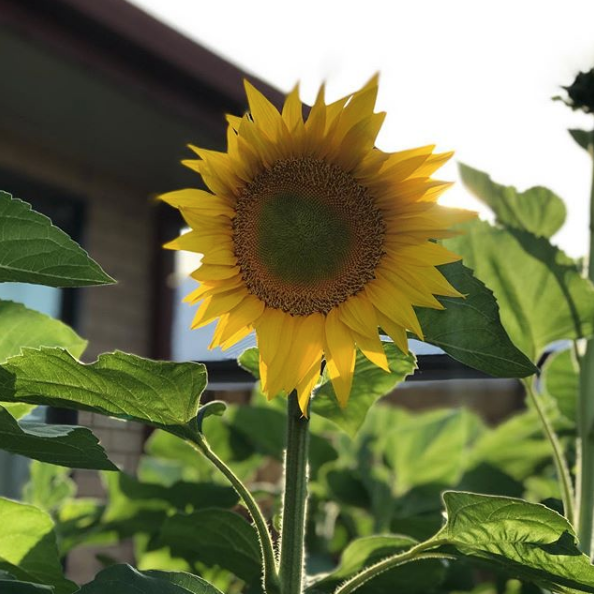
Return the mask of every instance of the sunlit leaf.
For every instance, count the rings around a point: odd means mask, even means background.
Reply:
[[[119,352],[101,355],[96,362],[88,365],[80,363],[62,349],[43,348],[39,350],[27,349],[20,355],[11,359],[0,368],[0,401],[12,402],[16,401],[89,411],[139,422],[161,428],[182,437],[195,435],[190,425],[197,418],[200,396],[206,386],[206,370],[203,364],[154,361]]]
[[[565,203],[549,189],[542,187],[534,187],[520,193],[514,186],[504,186],[492,181],[488,174],[460,163],[459,168],[462,181],[471,192],[480,200],[491,208],[496,216],[497,222],[505,226],[527,231],[537,236],[551,237],[561,228],[565,221],[566,215]]]
[[[463,409],[439,410],[411,416],[396,427],[389,434],[385,454],[396,475],[396,492],[402,494],[414,487],[434,483],[440,485],[455,485],[463,475],[470,447],[483,431],[482,425],[475,415]]]
[[[327,381],[317,389],[311,404],[311,412],[321,416],[331,421],[348,434],[354,436],[365,420],[368,410],[378,399],[390,392],[409,375],[416,369],[416,360],[413,354],[403,355],[393,343],[383,343],[391,371],[387,373],[372,363],[358,351],[356,360],[355,371],[351,392],[347,408],[341,408],[335,395],[331,382]]]
[[[0,497],[0,569],[5,570],[21,581],[43,584],[47,584],[54,587],[56,594],[70,594],[77,589],[75,584],[64,578],[61,565],[59,560],[53,522],[47,513],[33,506],[19,503]]]
[[[488,562],[513,577],[537,583],[543,587],[561,593],[575,591],[594,592],[594,568],[587,557],[578,550],[574,530],[563,516],[542,505],[530,503],[517,499],[481,495],[459,492],[448,492],[443,495],[447,511],[447,523],[435,538],[455,547],[462,554]]]
[[[31,209],[30,205],[4,192],[0,192],[0,282],[20,282],[38,284],[56,287],[74,287],[109,284],[114,282],[88,254],[62,231],[53,225],[47,217]]]
[[[546,361],[543,366],[542,375],[542,380],[545,392],[555,400],[559,410],[570,422],[575,423],[577,419],[577,406],[579,386],[579,368],[573,352],[570,348],[552,354]]]
[[[9,301],[0,300],[0,363],[13,356],[18,355],[23,347],[30,347],[37,348],[42,346],[57,347],[62,347],[68,350],[74,357],[79,358],[86,348],[87,341],[82,339],[67,325],[46,315],[27,308],[22,304]]]
[[[465,266],[457,262],[440,267],[440,271],[455,288],[463,294],[466,298],[440,297],[439,301],[447,308],[443,310],[416,308],[418,318],[424,333],[425,342],[438,346],[455,359],[471,367],[496,377],[525,377],[535,373],[536,369],[525,355],[514,344],[506,331],[505,321],[500,315],[498,304],[493,296],[491,284],[487,283],[488,288],[474,276],[467,266],[472,268],[473,260],[466,258],[467,251],[460,251],[456,244],[449,246],[453,251],[464,256]]]
[[[404,552],[416,544],[415,540],[405,536],[391,535],[382,535],[357,539],[348,545],[342,555],[339,567],[305,591],[309,594],[332,593],[336,587],[363,569],[387,557]],[[357,594],[384,594],[388,592],[406,592],[406,594],[428,594],[442,582],[445,572],[443,564],[438,560],[424,560],[418,562],[400,566],[385,572],[365,583],[357,590]]]
[[[513,342],[535,362],[544,349],[554,341],[589,336],[594,332],[594,288],[588,280],[582,277],[576,265],[560,250],[543,238],[538,238],[528,232],[496,228],[483,221],[475,221],[461,227],[465,234],[445,241],[448,248],[463,256],[465,264],[493,291],[499,304],[501,320]]]
[[[116,466],[109,460],[106,453],[91,430],[84,427],[76,426],[49,424],[27,421],[18,421],[6,410],[0,406],[0,449],[44,462],[68,467],[101,470],[117,470]]]

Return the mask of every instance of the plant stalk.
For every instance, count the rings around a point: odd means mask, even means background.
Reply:
[[[451,559],[456,558],[449,554],[425,552],[424,551],[428,549],[434,548],[447,543],[437,540],[431,540],[420,544],[400,554],[392,556],[382,560],[377,563],[366,568],[339,586],[334,592],[334,594],[351,594],[370,580],[384,572],[407,563],[427,559]]]
[[[578,538],[581,550],[591,558],[593,553],[594,495],[594,339],[589,339],[586,344],[586,349],[580,363],[580,384],[578,408],[578,461],[579,467],[577,481],[577,507],[578,511],[577,526]],[[588,271],[588,278],[594,281],[594,135],[593,130],[589,151],[593,160],[592,181],[590,201],[590,221],[589,225],[590,235]]]
[[[523,381],[526,391],[534,406],[539,416],[544,432],[552,447],[555,466],[561,488],[562,501],[565,515],[570,524],[575,525],[574,494],[571,477],[562,446],[538,395],[534,390],[531,379],[527,379]]]
[[[282,594],[302,594],[303,590],[304,558],[304,545],[307,499],[308,463],[309,430],[309,420],[301,413],[296,392],[292,392],[288,397],[287,424],[287,445],[285,455],[284,480],[284,491],[280,554],[280,581]]]
[[[281,594],[275,553],[267,523],[258,504],[248,489],[232,470],[215,453],[203,437],[200,435],[189,443],[215,465],[229,481],[240,497],[250,513],[259,537],[263,564],[263,581],[265,594]]]

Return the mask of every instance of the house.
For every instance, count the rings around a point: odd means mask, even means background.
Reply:
[[[167,282],[175,266],[173,254],[160,249],[163,242],[178,235],[182,224],[177,211],[155,202],[154,196],[160,192],[198,184],[198,177],[178,163],[188,156],[188,142],[221,149],[225,136],[224,113],[242,114],[246,108],[242,83],[246,73],[122,0],[0,0],[0,188],[29,202],[80,242],[119,283],[114,286],[64,291],[35,287],[0,287],[0,296],[13,296],[68,321],[90,344],[84,359],[93,361],[99,353],[119,349],[146,357],[169,358],[171,350],[172,291]],[[114,460],[125,470],[134,471],[145,436],[142,427],[80,413],[78,421],[92,427]],[[89,579],[99,568],[91,552],[84,551],[70,564],[76,580]],[[95,496],[102,490],[96,473],[76,472],[80,496]],[[55,421],[76,423],[76,417],[66,411],[52,411]],[[278,104],[281,94],[250,76]]]

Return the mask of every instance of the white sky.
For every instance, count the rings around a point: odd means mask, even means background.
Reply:
[[[356,90],[376,71],[381,71],[378,109],[389,112],[377,145],[388,152],[435,142],[443,150],[455,149],[458,160],[490,173],[496,181],[524,189],[533,185],[545,185],[558,193],[568,203],[568,221],[555,240],[574,257],[587,252],[588,201],[592,174],[589,156],[573,142],[565,130],[570,127],[594,128],[594,120],[549,99],[560,92],[559,86],[570,84],[578,70],[588,70],[594,66],[594,2],[587,0],[428,0],[415,2],[395,0],[254,0],[250,2],[179,0],[131,0],[135,4],[234,63],[286,92],[300,80],[303,100],[311,104],[321,82],[326,79],[329,100]],[[449,191],[445,202],[477,209],[477,204],[459,184]],[[441,179],[458,179],[455,163],[441,169]]]

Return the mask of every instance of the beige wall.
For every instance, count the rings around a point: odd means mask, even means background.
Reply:
[[[85,361],[94,361],[98,354],[118,349],[144,356],[150,355],[152,282],[150,274],[154,249],[152,204],[141,189],[129,187],[86,165],[78,164],[73,156],[63,157],[31,142],[16,138],[0,131],[0,166],[36,180],[64,189],[80,197],[86,204],[84,246],[90,254],[118,283],[112,286],[82,289],[79,298],[79,334],[90,341],[84,357]],[[106,450],[110,459],[122,469],[131,473],[135,471],[142,448],[144,427],[136,424],[123,422],[88,413],[80,413],[78,422],[92,428]],[[80,583],[90,580],[102,568],[94,556],[100,549],[81,549],[71,554],[68,561],[69,577]],[[97,472],[76,470],[74,474],[81,497],[101,497],[104,492]],[[130,542],[100,551],[123,561],[133,561]]]

